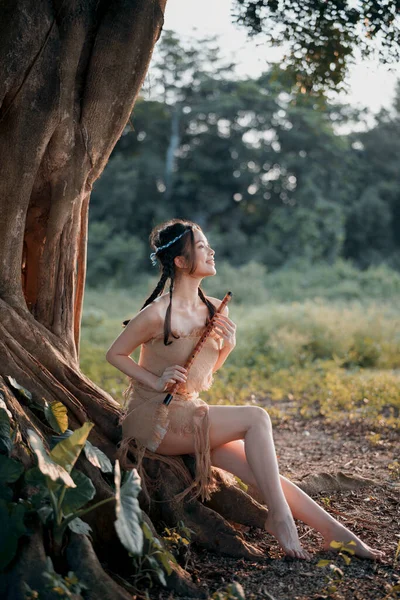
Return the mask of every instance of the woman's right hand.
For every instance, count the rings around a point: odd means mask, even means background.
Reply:
[[[156,385],[156,390],[162,392],[167,391],[167,387],[169,387],[176,383],[186,383],[187,379],[187,370],[183,367],[179,365],[174,365],[166,368],[163,373],[159,378]]]

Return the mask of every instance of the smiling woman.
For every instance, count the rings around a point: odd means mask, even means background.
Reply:
[[[215,311],[221,301],[204,295],[200,285],[202,278],[215,275],[214,252],[200,227],[193,222],[174,219],[155,228],[149,237],[154,251],[151,256],[154,263],[159,262],[162,269],[160,281],[137,315],[126,323],[126,328],[112,344],[106,355],[107,360],[132,379],[126,393],[128,404],[122,421],[123,439],[119,451],[121,462],[127,468],[126,456],[132,442],[136,443],[137,467],[142,476],[142,459],[148,451],[164,456],[163,461],[172,464],[175,456],[192,453],[197,461],[194,481],[188,481],[187,472],[180,473],[187,488],[173,497],[176,502],[191,492],[207,501],[215,487],[211,466],[217,466],[241,478],[243,482],[256,488],[268,506],[270,512],[263,528],[277,538],[285,553],[295,558],[310,559],[310,555],[300,544],[294,518],[299,518],[322,534],[327,548],[331,541],[354,542],[354,552],[361,557],[379,559],[383,554],[372,549],[339,523],[291,481],[280,476],[274,444],[270,417],[263,408],[256,406],[209,406],[198,394],[211,386],[214,372],[221,367],[236,344],[236,325],[229,319],[227,306],[221,313]],[[212,330],[189,372],[183,367],[211,319]],[[168,406],[164,405],[165,392],[169,392],[174,387],[173,400]],[[130,358],[130,354],[141,346],[138,364]],[[171,279],[169,293],[163,294],[167,279]]]

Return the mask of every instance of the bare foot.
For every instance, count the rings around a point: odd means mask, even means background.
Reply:
[[[275,537],[286,554],[294,558],[309,560],[313,557],[301,546],[298,536],[297,529],[292,516],[290,512],[286,513],[274,514],[270,511],[265,524],[266,531]]]
[[[364,558],[381,561],[386,555],[384,552],[372,548],[363,542],[354,534],[345,527],[339,523],[332,525],[328,532],[324,536],[324,544],[323,546],[324,550],[337,551],[341,550],[330,546],[331,541],[346,543],[352,541],[356,543],[349,545],[349,549],[353,550],[355,555]]]

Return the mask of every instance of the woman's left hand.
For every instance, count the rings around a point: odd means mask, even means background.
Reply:
[[[224,341],[224,347],[229,346],[230,348],[234,348],[236,344],[236,324],[228,317],[220,313],[216,313],[213,318],[213,322],[214,324],[213,329]]]

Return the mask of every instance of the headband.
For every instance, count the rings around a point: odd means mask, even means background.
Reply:
[[[151,253],[150,256],[151,261],[153,266],[157,266],[157,253],[167,248],[173,244],[178,240],[184,236],[190,229],[187,229],[182,233],[166,244],[162,246],[156,248],[155,252]]]

